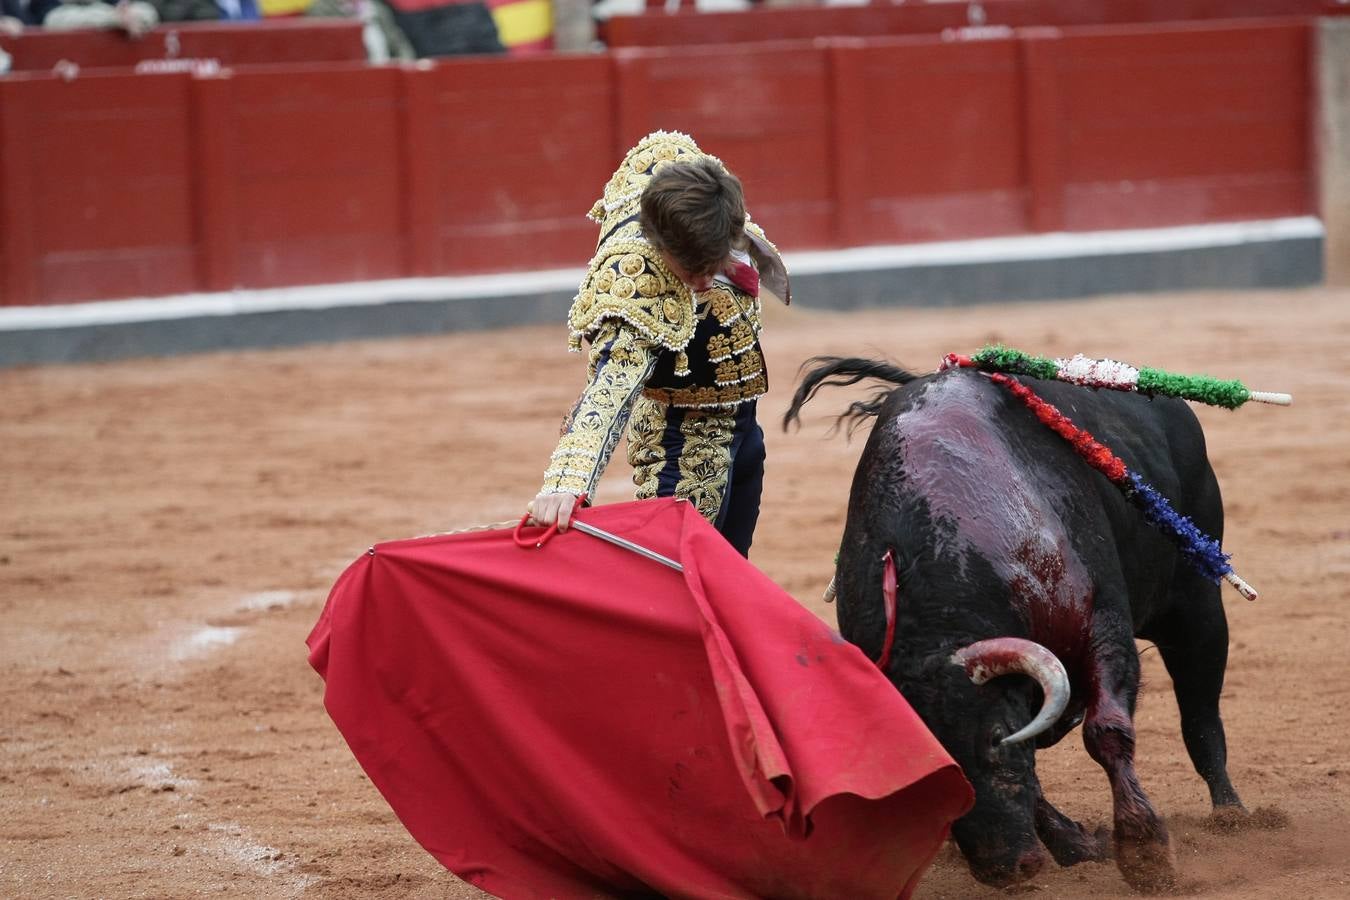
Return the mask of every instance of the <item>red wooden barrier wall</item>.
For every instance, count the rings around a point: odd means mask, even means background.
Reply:
[[[68,82],[42,73],[0,78],[0,303],[11,305],[375,278],[580,266],[594,245],[594,227],[584,217],[624,148],[655,127],[689,131],[744,178],[752,214],[784,248],[845,246],[1059,230],[1135,227],[1304,214],[1310,211],[1310,28],[1296,21],[1021,33],[1014,39],[967,42],[909,38],[756,45],[728,55],[713,48],[630,50],[599,56],[451,61],[398,68],[351,65],[260,68],[213,77],[85,74]]]
[[[360,61],[366,59],[361,23],[355,20],[300,18],[250,22],[167,23],[134,40],[120,32],[91,30],[63,31],[27,29],[17,36],[0,36],[0,47],[11,55],[13,71],[47,71],[63,59],[85,68],[132,68],[142,60],[189,59],[213,59],[224,65]]]
[[[134,76],[63,79],[0,79],[0,207],[0,241],[4,246],[4,303],[61,302],[91,298],[190,291],[197,287],[192,188],[198,168],[187,114],[192,82],[184,75],[150,75]]]
[[[698,13],[688,0],[674,15],[665,13],[663,2],[637,16],[615,16],[603,24],[603,35],[609,47],[680,46],[808,39],[836,36],[874,37],[908,35],[934,35],[946,29],[998,26],[1017,28],[1048,26],[1064,27],[1291,16],[1350,15],[1350,7],[1338,0],[983,0],[979,2],[907,3],[897,6],[885,1],[861,6],[754,7],[742,12]]]
[[[1017,41],[1008,40],[968,43],[942,43],[924,39],[882,39],[838,45],[832,50],[840,244],[937,240],[1017,233],[1027,230],[1026,212],[1028,189],[1024,168],[1022,111],[1025,103]]]
[[[410,187],[424,229],[425,248],[415,271],[422,274],[559,267],[583,264],[595,242],[595,225],[585,218],[625,148],[615,139],[614,80],[608,57],[576,57],[466,60],[408,74],[417,98],[408,108],[409,126],[418,130],[407,141],[416,175]]]
[[[1309,34],[1302,29],[1271,25],[1151,33],[1137,30],[1087,30],[1063,37],[1026,40],[1028,71],[1034,73],[1030,158],[1039,162],[1035,227],[1039,230],[1122,228],[1299,214],[1311,208],[1310,161]],[[1148,53],[1138,53],[1139,38],[1148,40]]]
[[[224,130],[203,140],[225,140],[233,182],[238,283],[247,287],[326,281],[364,280],[397,277],[405,272],[399,162],[399,71],[392,68],[354,67],[340,70],[242,73],[225,82],[233,92]]]

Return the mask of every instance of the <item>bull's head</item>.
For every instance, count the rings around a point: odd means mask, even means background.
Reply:
[[[1069,701],[1069,680],[1061,663],[1049,650],[1029,640],[1005,637],[976,642],[960,649],[920,684],[907,684],[904,693],[975,787],[976,799],[973,809],[953,825],[953,836],[978,880],[994,886],[1005,886],[1029,879],[1037,873],[1045,860],[1035,829],[1039,788],[1034,769],[1034,737],[1054,725]],[[998,678],[1010,674],[1026,675],[1029,679]]]

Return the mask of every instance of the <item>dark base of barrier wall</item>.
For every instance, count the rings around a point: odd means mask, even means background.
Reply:
[[[793,276],[794,295],[813,308],[844,310],[888,306],[956,306],[1005,301],[1063,299],[1109,294],[1212,289],[1247,289],[1307,286],[1323,282],[1322,237],[1307,237],[1240,245],[1038,259],[978,261],[916,265],[866,271],[803,273]]]
[[[1323,282],[1323,236],[1313,220],[1286,220],[1297,226],[1269,229],[1265,236],[1172,247],[1086,252],[1080,247],[1057,257],[1028,239],[1024,245],[1035,252],[1018,257],[1005,248],[982,257],[977,242],[969,245],[974,251],[926,261],[923,247],[899,247],[889,263],[884,249],[790,255],[795,302],[806,308],[840,310],[895,306],[954,306],[1005,301],[1071,298],[1108,294],[1182,290],[1299,287]],[[329,306],[310,300],[294,308],[198,313],[175,308],[175,300],[140,301],[137,313],[117,322],[117,313],[90,316],[102,304],[84,305],[84,316],[57,308],[42,311],[46,319],[35,327],[31,309],[0,309],[0,368],[26,365],[86,362],[437,333],[539,323],[562,324],[575,289],[575,277],[561,272],[550,284],[535,284],[514,294],[498,287],[478,295],[447,278],[445,294],[437,296],[437,282],[420,282],[416,299],[401,299],[399,282],[390,282],[365,303],[358,293],[369,286],[351,286],[351,296]],[[268,292],[272,307],[284,302],[285,292]],[[163,316],[145,313],[162,302]]]

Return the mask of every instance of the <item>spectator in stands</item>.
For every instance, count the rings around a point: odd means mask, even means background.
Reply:
[[[60,4],[60,0],[0,0],[0,34],[17,34],[25,26],[40,25],[48,13]]]
[[[383,62],[393,59],[411,60],[416,58],[417,54],[408,38],[399,27],[389,6],[380,0],[313,0],[305,15],[317,17],[355,18],[364,22],[363,39],[370,62]]]
[[[6,0],[4,7],[0,9],[0,37],[11,37],[19,35],[23,30],[24,24],[23,20],[15,16],[9,15],[9,4]],[[3,57],[5,64],[1,71],[8,71],[8,56]],[[0,46],[0,55],[5,51]]]
[[[53,30],[98,29],[123,30],[131,37],[139,38],[156,26],[159,20],[155,7],[144,0],[119,0],[114,5],[99,0],[64,0],[44,17],[42,25]]]
[[[500,39],[496,23],[484,0],[389,0],[397,25],[408,38],[418,57],[433,57],[472,54],[505,53],[505,48]]]
[[[148,0],[156,7],[161,22],[207,21],[220,20],[224,13],[214,0]]]
[[[255,21],[261,18],[261,15],[256,0],[215,0],[222,13],[221,18],[229,20]]]
[[[21,16],[24,11],[18,4],[14,4],[13,9],[14,15],[11,15],[11,5],[10,0],[5,0],[0,8],[0,37],[13,37],[22,33],[25,23]],[[0,76],[7,74],[12,68],[12,57],[0,45]]]
[[[596,0],[591,9],[591,15],[597,22],[604,22],[615,16],[633,16],[642,15],[647,8],[646,0]]]

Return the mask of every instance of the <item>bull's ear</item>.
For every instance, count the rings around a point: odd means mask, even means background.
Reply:
[[[1000,743],[1016,743],[1036,736],[1050,728],[1067,707],[1070,697],[1069,679],[1063,665],[1051,651],[1035,642],[1019,638],[1003,637],[975,642],[952,653],[950,662],[962,667],[975,684],[982,684],[992,678],[1014,673],[1027,675],[1035,679],[1042,688],[1044,699],[1041,709],[1030,723],[1015,733],[1003,739]]]

